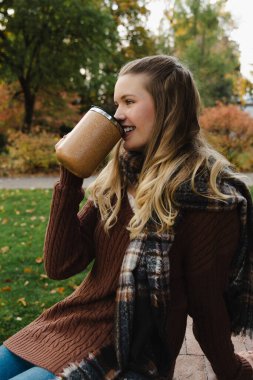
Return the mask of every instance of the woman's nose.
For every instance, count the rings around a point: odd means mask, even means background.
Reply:
[[[115,119],[119,120],[121,121],[125,119],[125,116],[121,109],[118,107],[114,115]]]

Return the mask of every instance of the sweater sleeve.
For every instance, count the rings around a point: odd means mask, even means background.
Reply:
[[[194,334],[204,352],[211,364],[218,378],[223,379],[248,380],[252,378],[253,372],[249,363],[234,353],[234,348],[231,339],[231,329],[229,317],[224,298],[224,294],[228,285],[229,277],[229,270],[232,258],[238,247],[240,228],[237,210],[220,212],[193,211],[188,215],[185,236],[187,243],[187,252],[184,265],[185,269],[186,284],[189,312],[193,319],[193,328]]]
[[[97,220],[97,211],[92,201],[88,201],[79,213],[79,206],[84,197],[84,192],[82,188],[82,184],[83,180],[61,167],[60,178],[59,182],[55,186],[51,206],[50,215],[45,237],[44,246],[44,263],[46,272],[49,277],[53,279],[65,279],[84,270],[94,257],[94,248],[93,235]]]

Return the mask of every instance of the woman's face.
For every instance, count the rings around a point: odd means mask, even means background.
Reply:
[[[155,110],[153,98],[146,88],[149,77],[145,74],[126,74],[119,77],[116,83],[114,93],[114,99],[117,109],[114,116],[120,123],[124,129],[125,132],[123,145],[126,150],[133,151],[143,151],[151,138],[155,122]]]

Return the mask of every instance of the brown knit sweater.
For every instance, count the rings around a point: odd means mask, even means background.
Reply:
[[[32,323],[5,341],[4,345],[16,354],[33,363],[57,374],[71,362],[78,362],[92,352],[113,341],[114,317],[114,301],[121,265],[125,251],[129,243],[129,234],[126,227],[133,214],[127,197],[124,198],[117,222],[108,235],[104,232],[98,211],[90,200],[78,213],[80,203],[83,198],[82,180],[62,168],[59,182],[55,186],[48,227],[46,233],[44,255],[46,272],[51,279],[63,279],[83,271],[91,261],[95,259],[92,270],[73,294],[47,310]],[[190,211],[185,214],[176,234],[176,238],[170,254],[171,268],[171,297],[167,333],[170,349],[170,359],[172,369],[184,338],[187,314],[193,317],[195,334],[220,380],[251,380],[253,372],[248,362],[235,355],[230,336],[230,324],[223,298],[223,294],[228,282],[229,265],[237,246],[239,230],[237,211],[230,211],[225,214],[199,211]]]

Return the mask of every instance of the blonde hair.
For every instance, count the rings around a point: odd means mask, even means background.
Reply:
[[[149,78],[147,88],[154,100],[156,115],[155,124],[152,137],[145,151],[145,159],[140,176],[135,198],[136,210],[129,224],[130,238],[135,238],[143,231],[147,223],[151,218],[156,223],[158,231],[162,232],[172,227],[178,212],[178,208],[174,200],[174,196],[178,187],[184,182],[190,179],[192,188],[196,192],[194,182],[197,172],[206,169],[210,172],[209,185],[209,192],[203,196],[225,200],[227,196],[220,192],[217,186],[217,177],[222,170],[230,164],[227,160],[207,143],[199,127],[198,118],[200,103],[199,95],[190,71],[185,67],[174,57],[162,55],[157,55],[135,60],[125,65],[120,71],[119,76],[127,74],[146,74]],[[99,208],[104,227],[107,232],[117,221],[117,216],[120,209],[124,188],[123,178],[119,168],[119,156],[123,142],[119,142],[113,151],[112,158],[94,182],[88,189],[94,202]]]

